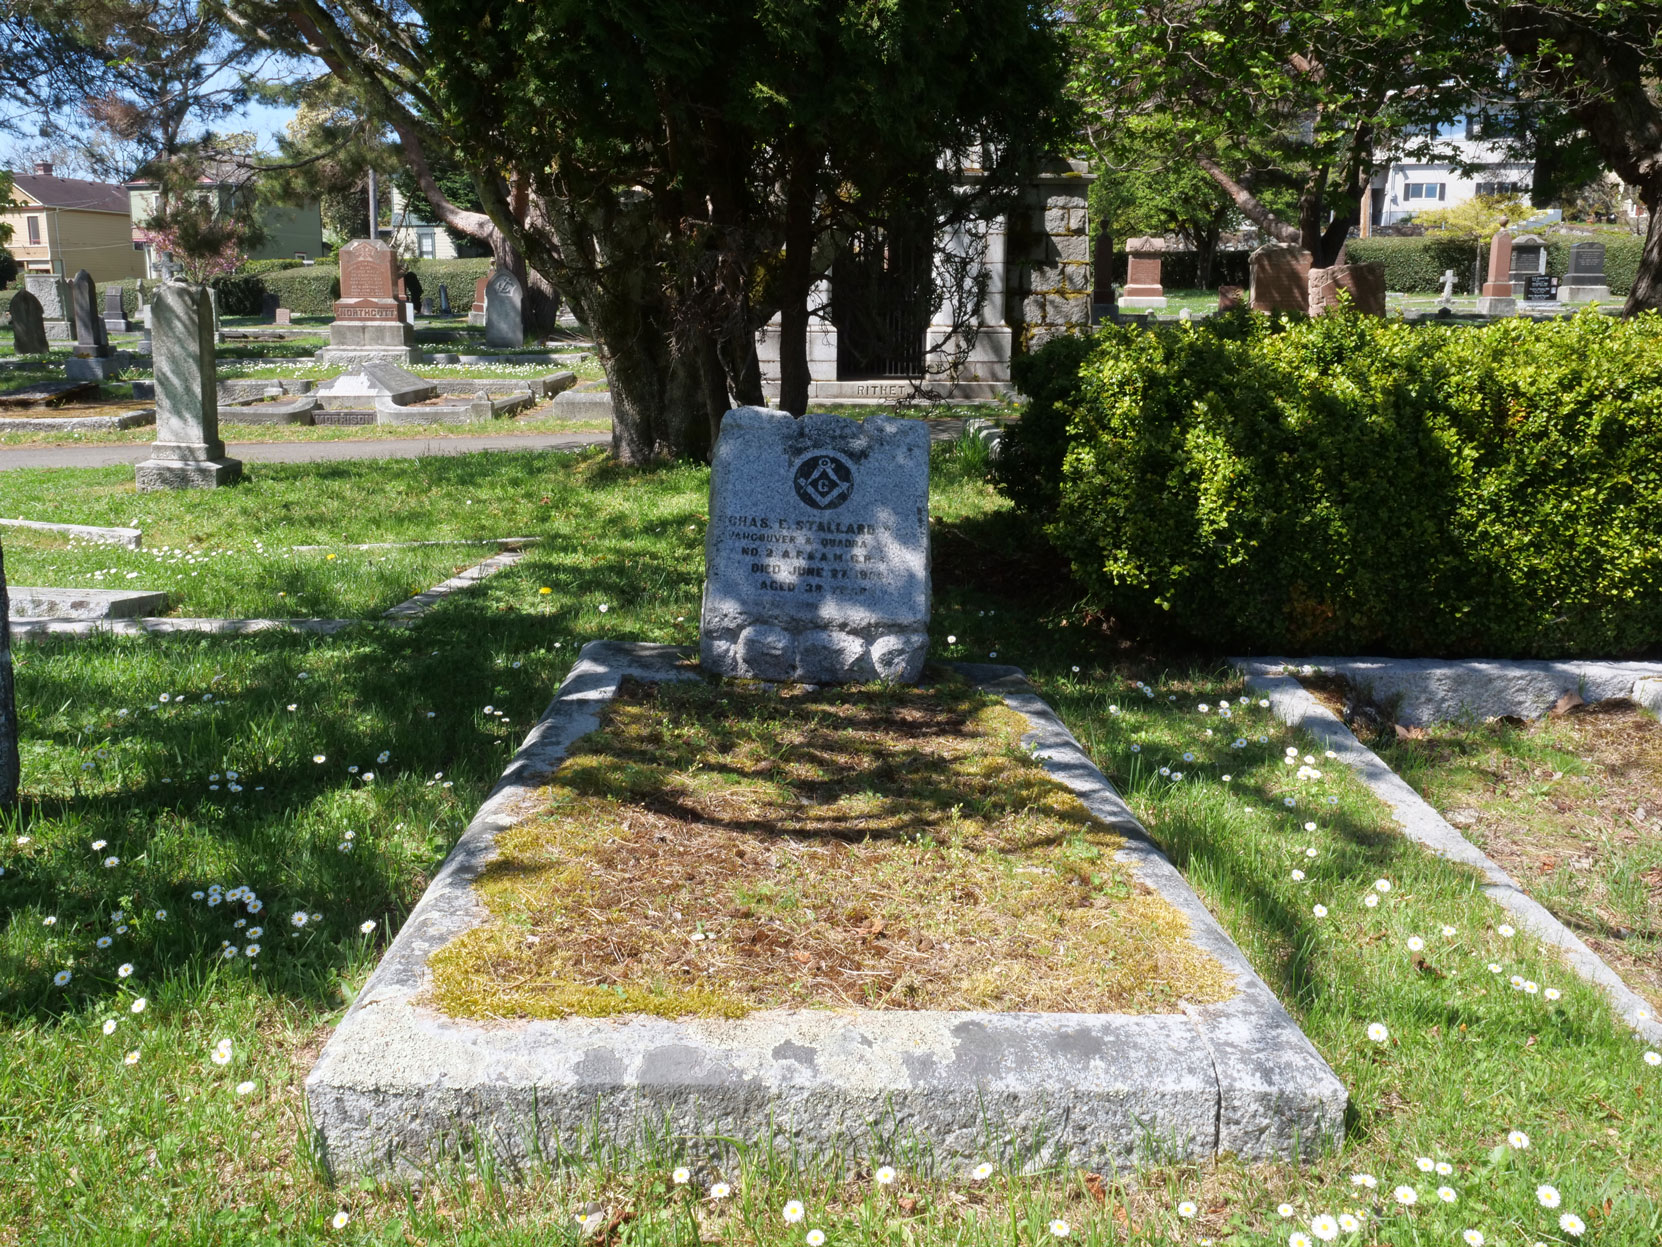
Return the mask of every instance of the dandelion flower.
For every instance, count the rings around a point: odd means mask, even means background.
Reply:
[[[690,1169],[684,1167],[677,1167],[672,1173],[672,1181],[677,1185],[683,1185],[688,1183],[690,1179]]]
[[[1050,1222],[1049,1229],[1052,1236],[1059,1238],[1066,1238],[1071,1232],[1071,1227],[1067,1221],[1060,1219],[1055,1219]]]
[[[788,1223],[798,1223],[805,1217],[805,1208],[802,1202],[798,1200],[790,1200],[784,1207],[782,1213],[784,1220]]]
[[[826,1240],[826,1236],[823,1231],[816,1228],[811,1230],[806,1234],[805,1241],[809,1247],[822,1247]]]
[[[1325,1242],[1330,1242],[1338,1236],[1339,1228],[1336,1220],[1332,1215],[1323,1214],[1316,1217],[1311,1224],[1311,1232],[1319,1239]]]
[[[337,1230],[342,1229],[350,1222],[350,1215],[344,1210],[340,1210],[335,1214],[331,1220],[332,1227]]]
[[[1389,1033],[1384,1024],[1376,1022],[1370,1024],[1367,1029],[1367,1037],[1377,1043],[1384,1043],[1389,1037]]]
[[[1445,1185],[1438,1188],[1437,1193],[1439,1200],[1445,1203],[1452,1203],[1457,1201],[1457,1193],[1450,1187]]]
[[[1549,1184],[1542,1184],[1537,1186],[1535,1194],[1538,1201],[1542,1207],[1549,1209],[1557,1208],[1561,1202],[1561,1196],[1558,1190]]]
[[[712,1199],[726,1199],[731,1193],[731,1188],[726,1182],[718,1182],[709,1187],[709,1194]]]
[[[1177,1209],[1178,1215],[1183,1218],[1188,1219],[1195,1217],[1198,1213],[1198,1206],[1192,1201],[1184,1201],[1178,1204]]]
[[[1398,1203],[1404,1206],[1416,1205],[1418,1198],[1417,1190],[1411,1185],[1400,1185],[1394,1188],[1393,1197]]]
[[[1584,1232],[1586,1227],[1583,1221],[1573,1213],[1563,1213],[1559,1219],[1559,1225],[1562,1230],[1570,1235],[1580,1237]]]
[[[1514,1130],[1508,1133],[1507,1139],[1509,1146],[1516,1150],[1526,1150],[1530,1145],[1530,1138],[1525,1132]]]
[[[894,1183],[896,1176],[896,1172],[893,1167],[885,1165],[879,1168],[874,1175],[876,1181],[881,1185],[888,1185]]]

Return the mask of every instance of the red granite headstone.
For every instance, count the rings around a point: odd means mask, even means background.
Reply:
[[[341,298],[333,304],[336,321],[401,321],[404,317],[398,294],[397,255],[391,246],[378,240],[357,240],[341,248],[339,253]]]
[[[1312,261],[1310,253],[1291,244],[1272,242],[1259,247],[1250,257],[1251,289],[1251,308],[1255,311],[1307,311],[1308,277]]]
[[[1376,262],[1336,265],[1326,268],[1311,268],[1307,280],[1308,311],[1313,316],[1338,308],[1340,291],[1347,293],[1358,311],[1368,315],[1384,316],[1386,310],[1384,265]]]
[[[1503,217],[1500,228],[1494,235],[1491,242],[1488,274],[1490,279],[1482,287],[1482,298],[1510,298],[1514,296],[1514,287],[1510,279],[1513,244],[1512,236],[1506,228],[1507,221]]]
[[[1218,311],[1228,311],[1237,309],[1246,305],[1246,291],[1243,287],[1232,285],[1221,285],[1218,291],[1219,298]]]
[[[470,311],[483,316],[486,311],[486,289],[489,278],[488,274],[478,279],[476,283],[473,301]]]
[[[1132,238],[1127,242],[1128,266],[1127,283],[1122,293],[1123,297],[1140,298],[1163,298],[1163,288],[1161,282],[1161,258],[1164,247],[1163,239],[1151,237]]]

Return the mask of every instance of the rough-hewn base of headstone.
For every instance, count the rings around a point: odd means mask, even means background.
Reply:
[[[242,461],[226,458],[200,460],[153,459],[138,463],[135,468],[137,490],[142,491],[196,488],[214,488],[233,483],[241,477]]]
[[[808,629],[793,632],[778,626],[754,624],[738,629],[701,628],[701,663],[708,672],[730,677],[799,682],[821,682],[827,680],[917,682],[927,658],[930,641],[926,633],[896,633],[884,631],[870,637],[846,630]]]
[[[83,358],[76,356],[65,361],[65,377],[71,381],[90,381],[101,382],[111,379],[131,365],[131,355],[123,351],[104,357]]]
[[[482,312],[469,312],[467,319],[468,325],[472,327],[485,327],[486,323],[486,315]]]
[[[405,365],[424,362],[422,351],[416,346],[400,347],[393,346],[356,348],[331,346],[318,350],[314,357],[319,363],[336,364],[352,367],[365,363],[388,363]]]
[[[1493,317],[1505,317],[1517,315],[1518,302],[1516,298],[1510,297],[1480,296],[1477,301],[1477,312],[1481,315]]]
[[[72,327],[67,320],[59,320],[47,319],[43,322],[49,341],[74,341],[74,335]]]
[[[1154,309],[1164,309],[1169,302],[1165,296],[1140,296],[1122,295],[1118,300],[1118,305],[1123,308]]]
[[[1591,302],[1611,302],[1613,297],[1608,286],[1593,286],[1560,284],[1557,294],[1557,301],[1565,304]]]

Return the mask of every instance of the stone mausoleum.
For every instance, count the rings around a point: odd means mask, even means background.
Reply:
[[[1011,392],[1010,360],[1061,332],[1089,325],[1092,289],[1086,196],[1091,177],[1082,161],[1056,161],[1027,186],[1013,213],[954,230],[944,241],[948,267],[932,279],[936,239],[898,222],[846,239],[813,294],[808,343],[809,401],[885,400],[911,395],[919,387],[953,400],[992,398]],[[766,394],[778,399],[779,347],[777,318],[758,334],[758,349]],[[937,288],[958,291],[937,303],[932,293]],[[963,324],[975,325],[971,340],[955,330]]]

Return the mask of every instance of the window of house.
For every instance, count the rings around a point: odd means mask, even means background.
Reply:
[[[29,244],[37,247],[41,242],[41,221],[39,216],[28,216],[27,221],[27,228]]]
[[[418,242],[419,254],[421,258],[435,258],[435,239],[434,232],[430,230],[424,230],[418,232]]]
[[[1477,182],[1475,188],[1476,194],[1480,196],[1507,196],[1525,194],[1529,188],[1524,183],[1513,181],[1499,181],[1495,182]]]
[[[292,258],[303,263],[307,262],[309,258],[308,253],[303,251],[297,251],[292,254]]]
[[[1432,200],[1443,201],[1446,196],[1446,183],[1419,182],[1404,183],[1404,197],[1409,200]]]

